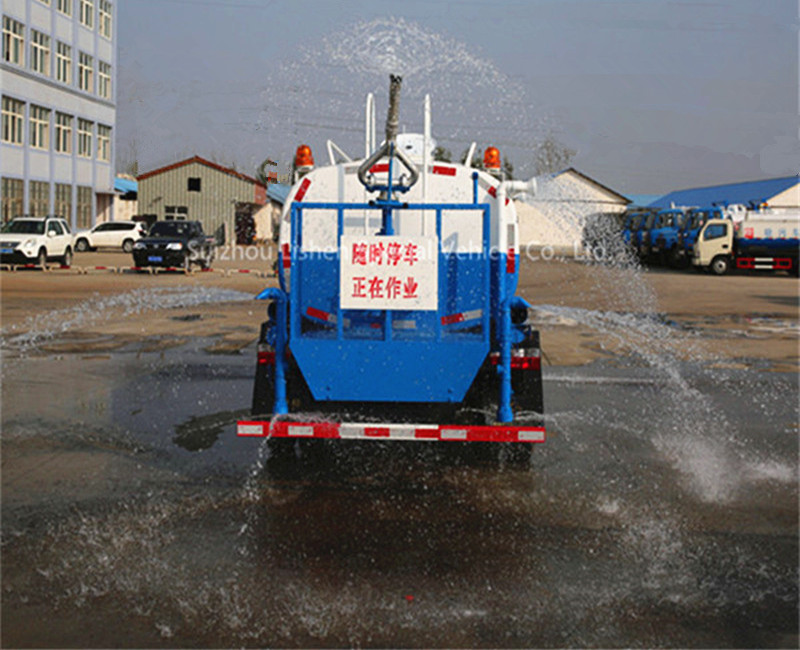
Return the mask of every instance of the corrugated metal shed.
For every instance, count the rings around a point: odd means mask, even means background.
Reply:
[[[185,219],[201,221],[206,234],[215,234],[218,239],[230,244],[235,238],[238,243],[250,243],[255,231],[254,214],[267,203],[266,186],[252,177],[197,156],[190,158],[143,174],[138,177],[139,212],[143,215],[151,215],[158,219]]]
[[[649,206],[664,208],[670,207],[673,203],[677,206],[692,206],[705,207],[713,205],[739,204],[750,205],[765,203],[769,204],[770,200],[796,187],[800,196],[800,176],[795,176],[758,181],[744,182],[681,190],[670,193],[652,202]]]

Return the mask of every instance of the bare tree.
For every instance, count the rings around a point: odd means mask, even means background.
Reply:
[[[577,152],[556,140],[552,134],[549,134],[542,143],[538,145],[534,151],[534,175],[539,175],[557,172],[567,168]]]
[[[451,151],[441,146],[437,146],[433,151],[433,160],[443,162],[452,162],[452,155]]]
[[[279,163],[269,158],[267,158],[259,164],[256,171],[256,177],[262,184],[266,185],[274,180],[269,178],[269,172],[268,167],[277,167]]]
[[[135,179],[139,174],[138,149],[137,141],[133,138],[128,144],[126,153],[121,155],[117,162],[117,169],[124,173],[134,177]]]

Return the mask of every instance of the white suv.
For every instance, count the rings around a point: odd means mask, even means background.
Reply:
[[[146,233],[145,223],[131,221],[112,221],[99,224],[90,230],[77,232],[75,236],[75,250],[79,252],[105,247],[120,248],[127,253],[132,252],[134,243]]]
[[[16,264],[35,264],[44,267],[48,260],[56,260],[67,266],[71,265],[73,252],[73,238],[66,220],[61,217],[50,216],[46,217],[18,217],[5,224],[0,232],[0,262]]]

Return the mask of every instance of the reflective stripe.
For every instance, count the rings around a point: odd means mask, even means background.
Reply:
[[[336,324],[337,320],[337,316],[333,314],[312,307],[308,307],[306,311],[306,315],[313,318],[331,323]],[[350,326],[350,320],[344,317],[343,322],[344,326]]]
[[[545,442],[545,433],[544,429],[531,429],[529,430],[520,430],[518,433],[518,440],[521,442]]]
[[[482,309],[472,310],[441,317],[441,321],[442,325],[446,325],[463,322],[480,318],[482,317]]]
[[[309,178],[305,177],[302,182],[295,195],[294,200],[298,202],[302,201],[310,186],[311,182]]]
[[[237,436],[262,436],[323,439],[399,440],[436,441],[458,441],[524,443],[543,443],[547,437],[544,427],[518,426],[473,426],[461,427],[442,425],[342,423],[321,422],[317,423],[269,422],[244,422],[237,422]]]
[[[315,433],[313,425],[309,426],[299,425],[289,425],[287,428],[287,435],[294,437],[313,437]]]
[[[466,429],[446,429],[441,431],[440,436],[442,440],[452,439],[453,440],[466,440],[468,433]]]
[[[514,249],[510,248],[507,253],[506,262],[506,273],[514,273],[516,269],[516,258]]]
[[[416,321],[412,320],[394,320],[393,325],[395,329],[408,330],[416,329]]]
[[[291,268],[291,248],[289,243],[285,243],[282,245],[283,263],[283,268]]]
[[[792,266],[792,262],[791,258],[755,257],[757,258],[737,258],[736,263],[736,267],[740,269],[771,270],[791,270]]]
[[[454,168],[446,167],[438,165],[432,166],[431,173],[448,176],[456,176],[456,169]]]
[[[493,186],[486,191],[494,198],[497,198],[497,188]],[[511,199],[507,198],[505,204],[508,205]]]
[[[308,307],[306,311],[306,315],[321,320],[334,323],[336,322],[336,317],[333,315],[318,309],[312,307]]]
[[[239,422],[237,425],[237,436],[261,436],[265,435],[263,423],[249,423]]]

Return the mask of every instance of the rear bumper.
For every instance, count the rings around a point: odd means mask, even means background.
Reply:
[[[238,421],[237,426],[237,435],[243,437],[263,437],[305,439],[403,440],[408,441],[504,442],[509,443],[544,443],[546,438],[545,428],[540,426],[481,426],[410,424],[309,422],[267,421]]]

